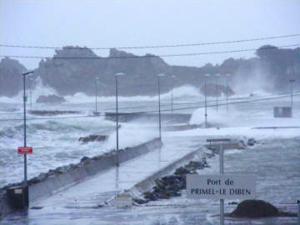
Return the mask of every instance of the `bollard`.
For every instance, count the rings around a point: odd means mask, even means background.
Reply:
[[[9,199],[9,203],[13,209],[19,210],[23,210],[28,208],[29,206],[29,197],[28,186],[13,186],[8,189],[7,192]]]

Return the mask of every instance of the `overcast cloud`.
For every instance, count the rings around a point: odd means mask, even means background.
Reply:
[[[250,0],[246,1],[236,0],[187,0],[183,1],[167,0],[111,0],[107,1],[67,0],[0,0],[0,44],[55,46],[74,45],[93,47],[156,45],[186,43],[193,43],[242,39],[300,33],[300,0]],[[300,43],[300,37],[286,39],[248,43],[212,46],[204,46],[184,48],[135,50],[130,52],[138,54],[150,53],[157,54],[170,54],[251,48],[256,48],[264,44],[287,45]],[[219,63],[224,59],[230,57],[253,57],[253,52],[231,54],[187,57],[177,57],[164,59],[171,64],[200,66],[208,62]],[[0,48],[1,55],[31,55],[52,56],[55,52],[50,50],[18,49]],[[22,63],[29,68],[35,68],[39,60],[21,59]],[[96,51],[98,55],[106,56],[108,51]]]

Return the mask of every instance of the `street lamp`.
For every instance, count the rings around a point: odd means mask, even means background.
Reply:
[[[95,80],[95,111],[94,115],[97,116],[101,115],[100,114],[100,112],[98,112],[98,83],[100,79],[99,78],[98,76]]]
[[[118,78],[119,76],[123,76],[126,74],[119,72],[121,73],[116,73],[115,76],[115,86],[116,90],[115,88],[116,98],[116,145],[117,155],[117,159],[116,166],[119,167],[119,160],[118,156],[119,146],[119,120],[118,103]]]
[[[26,76],[27,76],[33,73],[33,71],[30,71],[22,74],[23,78],[23,114],[24,138],[24,147],[27,147],[27,132],[26,127],[27,129],[26,120],[26,103],[27,99],[26,92]],[[27,155],[25,152],[24,157],[24,184],[27,188]]]
[[[161,107],[160,92],[161,92],[160,87],[160,78],[166,76],[162,73],[161,73],[157,75],[157,79],[158,91],[158,106],[159,122],[159,136],[160,140],[162,139],[161,136]]]
[[[229,92],[229,88],[228,81],[230,77],[230,74],[225,74],[225,79],[226,83],[225,87],[226,85],[226,112],[228,112],[228,104]]]
[[[126,74],[124,73],[120,72],[115,74],[115,85],[116,105],[116,170],[116,187],[118,190],[119,186],[118,182],[119,178],[119,144],[119,120],[118,103],[118,77],[123,76]]]
[[[290,89],[291,101],[290,105],[291,103],[291,111],[293,107],[293,85],[295,81],[295,79],[291,79],[289,80],[290,84]]]
[[[207,111],[207,80],[210,76],[210,74],[206,74],[205,77],[204,81],[205,81],[204,91],[205,97],[205,115],[204,113],[205,119],[205,128],[208,128],[208,124],[207,119],[208,116]]]
[[[291,101],[290,106],[292,111],[293,105],[293,85],[295,81],[296,80],[292,78],[294,75],[294,68],[292,67],[287,69],[287,74],[289,75],[290,79],[289,78],[290,88],[290,95]]]
[[[33,84],[33,80],[34,81],[32,77],[30,77],[29,80],[30,81],[29,84],[29,91],[30,105],[30,110],[32,110],[32,90],[33,86],[32,88]]]
[[[215,80],[216,92],[216,109],[218,112],[218,79],[220,76],[220,74],[216,74],[215,76]]]
[[[173,115],[174,105],[174,97],[173,93],[174,85],[174,81],[176,77],[175,75],[171,75],[172,80],[171,91],[171,112]]]

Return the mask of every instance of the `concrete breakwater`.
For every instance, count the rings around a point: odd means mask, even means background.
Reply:
[[[29,189],[29,201],[33,202],[41,198],[48,197],[57,192],[84,181],[85,179],[98,173],[102,172],[115,166],[116,162],[116,151],[114,150],[105,154],[91,158],[87,157],[83,157],[79,163],[60,167],[53,170],[49,170],[47,173],[42,173],[38,176],[33,178],[28,181]],[[118,154],[119,162],[122,163],[161,147],[162,143],[159,138],[157,138],[139,145],[119,150]],[[22,185],[19,183],[8,185],[0,189],[0,218],[16,210],[14,208],[10,203],[9,194],[8,196],[7,190],[14,186]]]
[[[156,113],[136,112],[130,113],[123,112],[125,113],[119,113],[119,121],[124,122],[126,122],[139,119],[152,120],[156,120],[158,116],[158,114]],[[164,121],[172,121],[178,123],[188,123],[191,117],[191,114],[171,113],[162,113],[161,115],[161,119]],[[116,119],[116,114],[113,112],[106,112],[105,115],[105,119],[113,121],[117,120]]]

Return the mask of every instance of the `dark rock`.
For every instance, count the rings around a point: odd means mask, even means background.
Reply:
[[[42,110],[30,110],[29,113],[34,115],[43,116],[53,116],[57,115],[72,114],[77,114],[81,112],[77,111],[62,111],[54,110],[56,111]]]
[[[175,175],[182,176],[189,174],[190,174],[190,171],[187,169],[183,167],[179,167],[177,170],[176,168]]]
[[[84,162],[90,159],[91,158],[85,156],[81,158],[80,162]]]
[[[41,206],[34,206],[29,209],[38,210],[43,209],[43,207]]]
[[[147,200],[142,199],[134,198],[133,201],[134,202],[140,205],[140,204],[144,204],[150,202]]]
[[[267,202],[260,200],[245,200],[238,204],[237,208],[231,213],[230,212],[229,216],[234,217],[244,217],[251,218],[270,217],[275,217],[280,215],[280,211],[274,206]]]
[[[256,140],[254,138],[250,138],[249,140],[248,138],[247,145],[250,146],[254,146],[256,144]]]
[[[151,192],[145,192],[144,194],[144,198],[147,200],[151,201],[155,201],[158,200],[158,197],[155,193]]]
[[[38,103],[62,103],[66,101],[64,98],[64,97],[59,96],[55,95],[47,95],[49,96],[42,95],[41,97],[40,95],[36,101]]]
[[[106,135],[90,135],[85,137],[81,137],[80,136],[79,141],[84,143],[93,142],[98,141],[96,142],[101,142],[107,140],[108,136]]]
[[[199,161],[192,161],[190,162],[189,163],[189,164],[185,166],[185,168],[191,171],[198,169],[203,169],[204,167],[203,163]]]
[[[230,205],[237,205],[239,203],[234,201],[232,202],[227,203]]]

